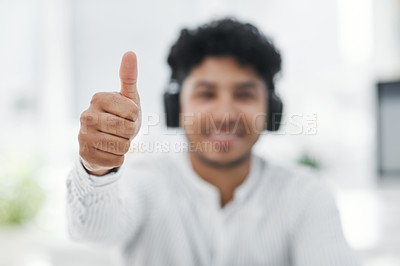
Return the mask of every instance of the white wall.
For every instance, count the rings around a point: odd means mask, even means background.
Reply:
[[[374,24],[375,45],[374,54],[374,63],[376,75],[380,80],[385,80],[400,79],[400,5],[400,1],[396,0],[382,0],[380,1],[376,0],[374,6],[375,23]]]

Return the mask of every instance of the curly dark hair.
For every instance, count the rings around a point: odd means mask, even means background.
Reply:
[[[171,78],[181,84],[193,68],[198,65],[208,56],[232,56],[242,65],[247,65],[253,67],[264,81],[269,90],[274,90],[274,81],[276,74],[280,72],[281,68],[281,55],[274,46],[269,38],[264,35],[254,26],[248,23],[242,23],[233,18],[224,18],[199,27],[193,30],[187,29],[181,30],[180,36],[176,42],[171,48],[167,61],[172,71]]]

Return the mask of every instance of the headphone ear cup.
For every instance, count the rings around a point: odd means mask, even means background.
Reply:
[[[267,130],[270,131],[275,131],[279,130],[281,122],[283,108],[283,104],[281,100],[275,93],[276,92],[270,92],[272,93],[268,93],[268,105],[267,124]]]
[[[179,116],[180,110],[179,97],[179,93],[171,93],[167,91],[167,92],[164,93],[164,104],[166,116],[166,121],[167,127],[179,127]]]

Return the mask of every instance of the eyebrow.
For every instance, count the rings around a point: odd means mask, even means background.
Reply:
[[[196,83],[194,87],[194,89],[196,89],[200,87],[204,87],[212,89],[215,89],[216,88],[216,84],[211,82],[205,81],[200,81]]]
[[[235,85],[235,89],[249,89],[256,90],[260,88],[260,87],[256,82],[252,81],[245,81],[247,82],[242,82],[238,84]]]
[[[241,82],[237,84],[235,84],[234,88],[237,89],[241,90],[242,89],[249,89],[256,90],[260,88],[260,87],[256,82],[252,81],[244,81],[246,82]],[[194,89],[196,89],[200,87],[205,87],[211,89],[216,89],[216,84],[211,82],[205,81],[200,81],[195,84]]]

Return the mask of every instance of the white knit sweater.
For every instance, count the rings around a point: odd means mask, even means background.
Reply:
[[[344,238],[339,219],[339,215],[333,197],[322,181],[310,175],[308,171],[288,170],[279,166],[272,165],[253,154],[250,174],[244,182],[236,189],[233,200],[221,209],[219,192],[215,187],[202,179],[193,171],[186,153],[179,154],[145,155],[135,154],[131,160],[127,160],[118,172],[99,177],[89,175],[78,161],[67,180],[68,194],[68,218],[70,235],[75,239],[121,246],[127,266],[253,266],[259,265],[272,266],[353,266],[359,264]]]

